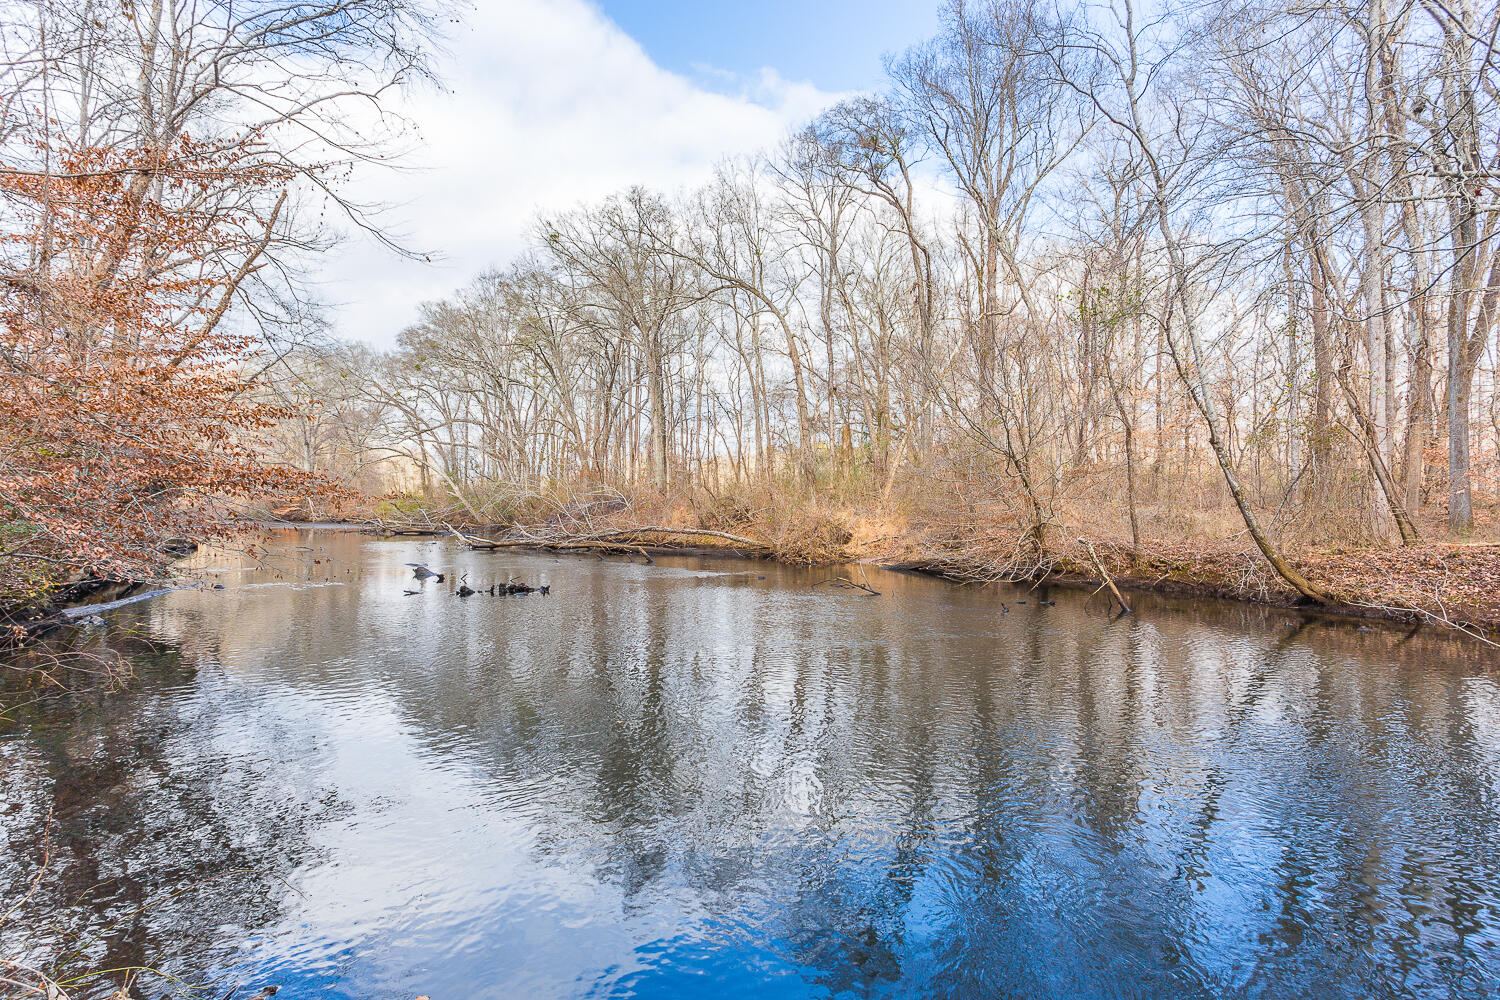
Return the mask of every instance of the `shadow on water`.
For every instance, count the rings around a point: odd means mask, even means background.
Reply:
[[[0,891],[15,899],[34,875],[50,810],[54,860],[25,921],[0,928],[0,954],[56,954],[95,934],[83,957],[97,966],[153,964],[196,979],[282,984],[286,996],[643,997],[1437,997],[1483,995],[1500,983],[1500,691],[1483,652],[1431,633],[1372,628],[1241,605],[1142,596],[1136,615],[1116,619],[1082,593],[966,589],[907,575],[871,572],[878,599],[815,586],[827,573],[751,563],[667,558],[654,566],[522,553],[468,553],[444,543],[305,532],[281,537],[260,569],[205,553],[198,567],[226,589],[187,591],[113,613],[112,626],[149,636],[127,692],[30,709],[0,723]],[[552,586],[552,596],[456,597],[456,580],[479,587],[513,578]],[[412,561],[448,571],[445,584],[411,579]]]
[[[145,643],[128,639],[113,643],[133,667],[130,687],[123,692],[83,687],[49,703],[28,705],[9,714],[0,743],[0,910],[26,899],[0,930],[0,957],[19,957],[59,981],[100,970],[155,968],[168,983],[175,974],[190,983],[204,983],[202,959],[228,937],[275,920],[288,873],[308,858],[307,824],[335,807],[334,795],[310,802],[263,785],[267,775],[243,768],[233,755],[195,739],[210,708],[195,696],[199,671],[176,643]],[[109,993],[119,977],[104,977],[71,993]]]

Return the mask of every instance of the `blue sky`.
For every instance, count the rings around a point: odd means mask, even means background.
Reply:
[[[599,0],[600,8],[663,68],[703,81],[699,67],[706,64],[744,77],[768,66],[790,81],[808,81],[826,92],[874,88],[882,81],[882,53],[896,52],[936,31],[938,0],[765,0],[757,2],[695,2],[689,0]]]
[[[880,89],[883,79],[882,57],[929,36],[936,30],[936,0],[766,0],[760,3],[692,3],[685,0],[473,0],[467,16],[452,24],[438,68],[444,87],[405,94],[396,108],[412,127],[404,171],[362,170],[350,192],[356,200],[389,206],[384,224],[431,261],[402,259],[355,231],[324,264],[321,288],[334,329],[340,336],[386,347],[417,317],[420,303],[445,296],[488,268],[503,268],[528,249],[534,220],[639,184],[670,194],[703,183],[721,159],[769,150],[827,106],[852,92]]]

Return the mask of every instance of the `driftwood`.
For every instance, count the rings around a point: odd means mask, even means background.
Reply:
[[[813,586],[826,585],[834,589],[850,590],[860,592],[870,596],[880,596],[880,592],[873,589],[867,584],[861,584],[846,578],[832,578],[820,581]]]
[[[1098,556],[1092,544],[1089,540],[1080,537],[1078,541],[1085,547],[1093,563],[1125,614],[1131,613],[1132,609],[1120,592],[1107,570]]]
[[[517,538],[492,539],[464,532],[445,524],[449,532],[458,540],[472,549],[491,550],[514,548],[528,548],[564,551],[577,550],[638,554],[648,562],[653,562],[641,536],[670,536],[714,538],[733,543],[735,547],[749,549],[762,554],[769,554],[773,549],[768,543],[724,532],[707,529],[646,526],[582,534],[542,535],[527,535]]]
[[[64,619],[75,619],[90,616],[104,611],[108,611],[145,601],[181,590],[195,588],[202,584],[192,583],[154,590],[134,595],[118,600],[101,604],[87,605],[64,609],[58,613]]]
[[[711,537],[731,542],[743,547],[760,550],[767,550],[771,548],[768,543],[711,529],[681,528],[661,526],[643,526],[592,534],[586,537],[590,539],[605,539],[644,534],[656,534],[695,537]]]
[[[438,536],[444,533],[441,528],[410,523],[391,523],[379,518],[371,518],[362,523],[373,526],[373,531],[383,536]]]
[[[540,543],[533,541],[521,543],[533,547],[544,547],[550,550],[575,550],[599,552],[611,552],[638,555],[649,564],[654,564],[654,560],[643,546],[620,543],[577,541],[568,541],[552,543]]]
[[[570,550],[601,552],[616,552],[641,556],[648,563],[655,563],[650,555],[642,546],[604,541],[591,541],[578,538],[553,540],[545,538],[491,539],[459,531],[450,525],[445,525],[453,536],[473,550],[492,550],[516,548],[527,548],[565,551]]]
[[[858,583],[847,577],[839,577],[831,578],[818,582],[837,589],[853,590],[858,591],[870,596],[880,596],[880,592],[874,589],[869,583],[867,574],[864,569],[863,565],[856,563],[864,582]]]

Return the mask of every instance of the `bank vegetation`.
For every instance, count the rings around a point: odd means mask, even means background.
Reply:
[[[764,155],[726,161],[696,189],[632,189],[536,219],[526,254],[434,303],[383,352],[323,337],[303,275],[344,226],[384,230],[347,192],[348,171],[394,152],[402,123],[376,110],[392,90],[425,79],[436,8],[395,0],[319,5],[184,5],[136,0],[119,17],[49,2],[7,5],[0,184],[6,228],[0,286],[6,329],[0,368],[0,558],[10,595],[48,592],[70,578],[163,575],[173,537],[207,538],[266,513],[562,535],[667,526],[750,537],[784,559],[872,558],[982,581],[1112,573],[1138,583],[1483,626],[1500,625],[1495,527],[1500,447],[1495,317],[1500,305],[1500,127],[1496,8],[1471,4],[1227,2],[1181,9],[985,1],[945,5],[939,34],[889,59],[886,87],[832,106]]]
[[[786,558],[876,558],[982,580],[1092,573],[1091,543],[1115,572],[1143,584],[1490,625],[1500,624],[1494,532],[1500,429],[1494,326],[1500,295],[1496,9],[1462,5],[1225,3],[1169,13],[1122,3],[1085,9],[991,0],[945,7],[942,33],[889,60],[887,89],[835,105],[763,156],[725,162],[702,187],[670,193],[637,188],[535,220],[527,255],[424,308],[391,352],[332,345],[287,359],[274,391],[303,415],[284,429],[282,458],[305,470],[333,470],[373,493],[397,493],[384,516],[562,526],[608,514],[611,528],[664,522],[754,535]]]
[[[171,557],[193,542],[225,536],[262,507],[316,494],[325,505],[346,494],[341,484],[267,458],[271,432],[294,414],[260,392],[268,367],[305,339],[313,320],[306,281],[309,263],[333,243],[338,225],[379,231],[379,219],[347,193],[352,169],[381,162],[400,144],[403,122],[379,111],[396,88],[424,80],[436,9],[417,0],[346,0],[324,3],[212,3],[19,0],[0,4],[0,528],[0,609],[25,608],[104,579],[145,580],[164,577]]]

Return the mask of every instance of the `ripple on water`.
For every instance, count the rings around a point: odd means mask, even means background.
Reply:
[[[227,591],[186,591],[112,614],[153,641],[130,691],[92,707],[59,707],[7,722],[0,745],[0,890],[26,885],[48,811],[68,847],[38,899],[56,933],[0,928],[0,951],[45,950],[67,933],[100,933],[92,960],[284,986],[289,996],[640,997],[1438,997],[1487,995],[1500,979],[1500,693],[1467,652],[1422,637],[1406,643],[1209,603],[1149,602],[1133,617],[1109,623],[1078,594],[1014,595],[871,571],[879,599],[829,591],[824,570],[676,559],[650,566],[334,535],[278,553],[273,573],[216,559],[214,572],[246,570]],[[513,578],[550,584],[552,597],[456,598],[452,580],[482,585]],[[408,561],[439,567],[450,582],[413,588]],[[151,891],[192,887],[121,922]]]

